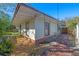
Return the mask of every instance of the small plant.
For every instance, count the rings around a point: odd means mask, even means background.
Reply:
[[[12,40],[4,40],[0,45],[0,54],[3,55],[10,55],[14,48],[14,46],[11,41]]]

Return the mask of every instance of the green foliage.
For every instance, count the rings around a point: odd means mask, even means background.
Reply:
[[[75,17],[71,18],[66,19],[65,23],[66,21],[66,25],[70,30],[71,28],[71,30],[75,28],[77,23],[79,22],[79,17]]]
[[[7,40],[9,39],[5,40],[0,44],[0,54],[3,55],[10,55],[14,48],[14,46],[11,41],[12,40]]]
[[[76,24],[79,23],[79,17],[74,17],[70,18],[66,18],[65,21],[66,26],[68,30],[68,34],[75,37],[76,35],[75,34]]]
[[[3,34],[8,35],[17,36],[21,34],[18,32],[4,32]]]
[[[10,31],[12,32],[13,30],[14,32],[16,27],[14,25],[10,24],[7,28],[7,31],[11,32]]]
[[[3,35],[3,32],[6,32],[7,28],[10,24],[9,18],[8,15],[7,16],[4,12],[0,11],[0,35]]]
[[[15,31],[15,26],[12,25],[8,15],[1,11],[0,12],[0,37],[2,34],[3,36],[5,32],[10,32]]]
[[[4,34],[5,35],[10,35],[14,33],[10,32],[12,30],[16,27],[11,24],[11,17],[9,16],[12,16],[7,14],[8,9],[6,9],[10,6],[13,6],[15,4],[0,4],[0,41]],[[1,40],[3,41],[0,43],[0,54],[3,55],[9,55],[12,51],[13,47],[14,47],[11,41],[12,40],[9,40],[6,38]]]

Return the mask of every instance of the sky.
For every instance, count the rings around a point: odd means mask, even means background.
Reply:
[[[68,4],[69,3],[54,3],[48,4],[50,3],[46,4],[31,4],[32,6],[33,7],[49,15],[58,19],[62,20],[66,18],[71,18],[72,17],[79,16],[79,4],[75,3],[70,4],[72,3]]]
[[[79,16],[79,3],[77,4],[78,3],[72,4],[67,4],[69,3],[65,4],[59,4],[59,18],[61,19],[74,17]]]
[[[0,11],[2,11],[6,14],[8,14],[8,17],[9,15],[12,20],[13,16],[16,6],[16,4],[8,3],[0,3]]]
[[[32,4],[27,4],[35,8],[40,11],[49,15],[60,20],[64,20],[65,18],[69,18],[77,16],[79,16],[79,4],[77,3],[30,3]],[[0,10],[2,10],[6,13],[12,18],[16,7],[16,4],[1,4],[0,5]],[[2,5],[2,8],[1,6]]]

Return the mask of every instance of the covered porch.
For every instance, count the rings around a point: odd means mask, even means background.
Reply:
[[[20,32],[20,34],[24,35],[24,36],[27,36],[30,37],[31,39],[35,39],[35,25],[34,22],[35,22],[35,18],[37,17],[37,13],[31,9],[27,7],[27,8],[23,6],[20,6],[21,7],[17,6],[16,10],[15,11],[16,14],[14,14],[13,25],[15,25],[17,30],[18,29],[19,32]],[[19,7],[19,8],[18,7]],[[18,8],[18,9],[17,8]],[[16,12],[17,11],[17,12]]]

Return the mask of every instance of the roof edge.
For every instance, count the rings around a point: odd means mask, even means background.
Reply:
[[[22,5],[26,7],[31,8],[33,10],[38,12],[51,18],[58,21],[57,19],[41,11],[40,11],[33,7],[25,4],[24,3],[20,3],[20,5]]]
[[[16,6],[15,10],[13,15],[12,22],[13,23],[14,18],[16,15],[20,7],[20,3],[19,2]]]
[[[55,18],[49,15],[47,15],[47,14],[40,11],[35,8],[34,8],[31,6],[27,5],[23,3],[18,3],[15,10],[12,20],[13,23],[14,18],[16,15],[21,5],[32,9],[33,10],[38,12],[51,18],[56,21],[60,21]]]

